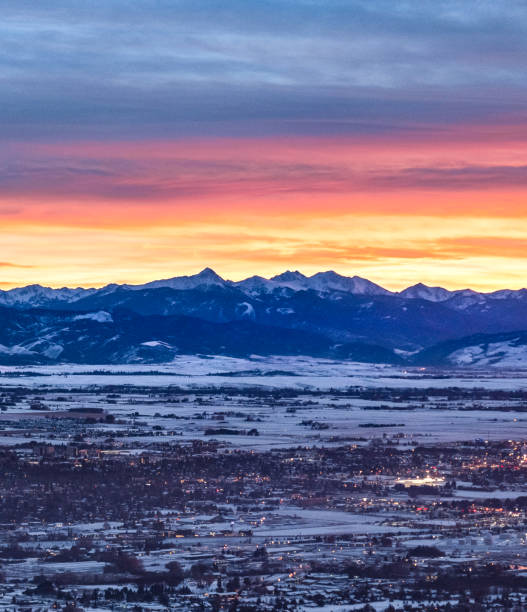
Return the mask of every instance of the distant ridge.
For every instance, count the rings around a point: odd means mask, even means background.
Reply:
[[[34,285],[0,292],[0,364],[63,363],[164,363],[183,353],[248,356],[252,354],[307,355],[376,363],[441,364],[458,366],[473,365],[527,364],[527,345],[524,341],[527,325],[527,289],[480,293],[469,289],[454,291],[419,283],[400,292],[392,292],[373,282],[357,276],[346,277],[330,270],[309,276],[290,270],[270,278],[255,276],[239,281],[225,280],[209,267],[197,274],[158,280],[139,285],[111,284],[99,289],[71,288],[55,289]]]
[[[191,290],[199,288],[222,287],[232,287],[237,288],[251,295],[282,289],[297,291],[311,290],[321,292],[339,291],[356,295],[387,295],[398,296],[408,299],[420,299],[433,302],[444,302],[453,298],[458,298],[458,302],[478,300],[479,296],[501,299],[513,299],[526,293],[526,289],[514,290],[504,289],[492,292],[478,292],[471,289],[451,290],[419,283],[398,292],[392,292],[369,280],[358,276],[345,276],[330,270],[307,276],[298,271],[288,270],[269,279],[256,275],[240,281],[225,280],[209,266],[197,274],[150,281],[143,284],[111,284],[99,289],[72,288],[66,287],[55,289],[35,284],[7,290],[0,290],[0,305],[11,306],[26,306],[30,307],[45,306],[53,302],[71,303],[91,295],[103,292],[107,294],[121,288],[132,290],[167,288],[178,290]]]

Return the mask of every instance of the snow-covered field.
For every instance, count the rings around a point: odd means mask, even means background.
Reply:
[[[527,385],[527,369],[516,368],[496,370],[492,368],[439,370],[434,368],[409,368],[379,364],[368,364],[308,357],[256,356],[247,359],[218,356],[207,356],[181,355],[170,364],[150,365],[75,365],[69,364],[50,366],[0,366],[0,385],[19,385],[39,387],[80,387],[94,385],[176,386],[185,388],[232,385],[259,386],[271,388],[318,389],[343,389],[354,386],[377,387],[445,387],[526,389]]]
[[[278,357],[245,359],[186,356],[168,365],[78,366],[13,367],[0,369],[0,387],[8,388],[21,387],[45,394],[45,405],[51,411],[59,412],[71,409],[104,409],[115,417],[116,423],[98,425],[109,432],[123,432],[130,442],[146,443],[174,435],[179,440],[216,439],[236,447],[260,450],[304,444],[338,445],[353,440],[362,443],[383,435],[397,438],[399,446],[467,439],[521,439],[527,437],[527,416],[521,401],[485,400],[481,405],[471,400],[447,401],[439,397],[424,399],[420,394],[411,401],[397,401],[395,397],[405,389],[443,390],[447,388],[519,391],[527,389],[527,371],[465,370],[446,371],[402,368],[307,358]],[[25,400],[4,411],[0,417],[4,430],[10,428],[9,421],[31,419],[28,427],[33,429],[35,420],[43,424],[41,412],[30,409],[32,401],[29,395]],[[390,389],[390,398],[381,400],[345,396],[330,392],[358,387],[368,389]],[[283,399],[281,404],[269,399],[256,400],[248,395],[256,387],[268,392],[273,389],[291,389],[296,391],[296,400]],[[163,394],[170,386],[189,391],[185,401],[167,402]],[[21,434],[0,431],[3,443],[10,445],[25,441]],[[120,395],[117,400],[107,401],[104,387],[120,386]],[[63,440],[61,419],[54,419],[54,441]],[[54,390],[66,395],[69,388],[73,392],[71,397],[55,402]],[[238,395],[229,397],[228,389],[238,388]],[[247,435],[252,428],[258,429],[258,436]],[[222,428],[234,430],[236,434],[221,432]],[[145,388],[151,390],[157,397],[150,397]],[[138,415],[132,422],[130,418],[132,412]],[[198,388],[201,396],[195,401]]]
[[[527,455],[527,371],[490,369],[410,369],[299,357],[235,358],[182,356],[167,365],[0,367],[0,444],[17,453],[27,475],[46,473],[48,463],[71,468],[76,487],[85,480],[76,476],[85,467],[100,489],[100,466],[119,462],[119,470],[131,475],[126,482],[135,491],[130,500],[122,499],[123,510],[109,521],[103,495],[97,496],[93,513],[84,515],[84,502],[72,511],[64,498],[60,502],[74,520],[26,521],[13,535],[10,523],[4,531],[5,542],[16,534],[28,556],[19,555],[2,568],[10,590],[0,601],[0,607],[10,605],[14,593],[21,598],[34,576],[58,576],[73,572],[69,579],[78,593],[99,584],[102,592],[112,580],[119,589],[124,584],[100,550],[118,547],[134,553],[145,571],[162,574],[167,563],[177,560],[186,573],[185,583],[197,599],[217,590],[217,585],[196,582],[190,569],[199,563],[213,563],[236,572],[261,571],[266,587],[262,596],[271,602],[276,585],[296,598],[302,592],[305,602],[297,611],[362,609],[364,604],[344,603],[338,591],[353,584],[346,574],[333,571],[347,563],[372,568],[396,558],[404,559],[415,546],[438,547],[438,559],[416,559],[412,572],[428,572],[428,566],[452,568],[498,560],[517,563],[525,556],[525,527],[520,513],[505,506],[525,495],[525,482],[518,477]],[[518,470],[508,470],[513,482],[472,483],[465,471],[457,478],[453,465],[462,465],[465,452],[477,466],[484,456],[513,464]],[[383,611],[399,591],[400,582],[390,580],[369,598],[375,608]],[[401,488],[400,481],[447,481],[454,477],[456,486],[410,492]],[[153,510],[147,505],[151,495],[159,495],[159,475],[169,465],[161,487],[167,492]],[[81,542],[86,546],[73,563],[58,555]],[[208,462],[225,461],[229,477],[215,474]],[[25,491],[47,503],[47,491],[30,485]],[[486,505],[473,513],[464,511],[465,502]],[[315,592],[324,596],[320,605],[309,599]],[[182,594],[179,609],[191,610]],[[449,454],[437,455],[436,442]],[[184,486],[173,496],[173,482]],[[266,549],[263,565],[256,551]],[[504,509],[486,500],[503,500]],[[372,578],[367,584],[379,588],[379,580]],[[155,602],[143,609],[164,609]],[[150,541],[163,543],[150,551]],[[92,499],[91,487],[82,494]],[[246,600],[257,601],[257,593],[252,594]]]

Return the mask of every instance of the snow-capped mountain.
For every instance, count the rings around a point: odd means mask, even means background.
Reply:
[[[302,291],[311,290],[319,292],[343,292],[358,295],[391,295],[389,291],[370,281],[357,276],[349,277],[340,275],[333,271],[321,272],[315,274],[310,277],[304,275],[298,271],[286,271],[267,280],[259,275],[231,284],[252,295],[263,292],[267,293],[281,289],[288,289],[292,291]]]
[[[277,282],[276,282],[257,275],[244,279],[244,280],[230,283],[232,286],[237,288],[248,295],[257,295],[263,293],[268,293],[279,289],[285,286]]]
[[[421,299],[434,302],[445,302],[454,298],[457,298],[456,302],[451,303],[453,307],[463,308],[475,303],[479,303],[487,296],[491,297],[494,294],[482,294],[470,289],[466,289],[451,291],[441,287],[436,287],[428,286],[422,283],[417,284],[407,288],[397,294],[405,299]]]
[[[36,285],[0,292],[0,362],[64,359],[98,359],[104,363],[109,357],[105,354],[117,342],[112,359],[154,358],[150,349],[155,346],[155,359],[165,359],[185,346],[187,350],[261,353],[266,346],[281,354],[304,347],[308,354],[395,362],[398,358],[394,351],[402,356],[428,349],[437,344],[479,334],[507,333],[527,329],[527,290],[480,293],[470,290],[454,291],[418,284],[399,293],[391,292],[368,280],[356,276],[347,277],[330,270],[307,276],[298,271],[288,271],[268,279],[257,275],[241,281],[224,280],[209,267],[198,274],[150,282],[142,285],[108,285],[99,289],[53,289]],[[196,330],[207,330],[211,337],[197,335],[195,343],[169,327],[190,319]],[[137,333],[126,324],[130,317],[139,325],[148,325],[149,334],[141,339],[139,351]],[[243,340],[235,341],[229,334],[243,332]],[[96,336],[86,335],[85,326]],[[50,338],[47,329],[56,329]]]
[[[70,303],[93,294],[97,289],[71,288],[63,287],[65,288],[56,289],[43,286],[36,284],[26,286],[5,291],[0,291],[0,305],[20,307],[38,307],[47,306],[56,303]]]
[[[288,286],[291,288],[298,290],[305,289],[305,285],[308,277],[307,277],[298,271],[287,271],[275,276],[270,279],[281,286]]]
[[[357,295],[389,295],[392,293],[377,284],[358,276],[348,277],[340,275],[331,270],[326,272],[319,272],[308,278],[304,277],[303,288],[323,292],[339,291]]]
[[[451,291],[441,287],[434,287],[419,283],[398,292],[392,292],[369,280],[358,276],[347,277],[330,270],[307,276],[298,271],[287,271],[269,279],[256,275],[240,281],[225,280],[209,267],[196,274],[157,280],[138,285],[122,284],[111,284],[99,289],[67,288],[55,289],[38,285],[31,285],[0,292],[0,305],[22,307],[45,307],[57,303],[70,304],[93,295],[107,295],[120,290],[139,291],[165,288],[180,291],[217,288],[234,288],[248,295],[253,296],[285,290],[290,292],[311,291],[322,293],[342,292],[353,295],[370,296],[391,296],[406,299],[417,299],[431,302],[448,304],[449,308],[462,310],[472,306],[486,304],[490,301],[527,300],[527,290],[501,290],[489,293],[481,293],[468,289]]]
[[[226,286],[227,282],[223,279],[210,268],[205,268],[199,273],[194,275],[177,277],[149,282],[141,285],[126,285],[126,287],[133,290],[162,288],[163,287],[179,290],[183,290],[196,289],[197,287]]]
[[[527,289],[522,289],[514,291],[515,290],[503,289],[505,290],[500,290],[487,294],[487,295],[493,299],[499,299],[503,300],[514,299],[518,300],[519,299],[524,299],[527,295]]]
[[[442,302],[451,298],[455,293],[441,287],[436,287],[428,286],[422,283],[417,284],[407,288],[399,293],[401,297],[409,299],[422,299],[434,302]]]

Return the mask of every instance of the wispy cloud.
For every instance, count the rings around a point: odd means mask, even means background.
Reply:
[[[7,163],[0,167],[0,189],[3,197],[37,196],[43,201],[55,198],[119,201],[186,201],[197,199],[233,196],[244,198],[260,198],[290,194],[347,194],[383,191],[394,192],[399,190],[453,192],[491,190],[514,190],[527,188],[527,165],[454,165],[418,166],[408,167],[403,161],[394,159],[390,167],[386,162],[376,163],[373,159],[366,168],[351,146],[349,155],[343,152],[340,158],[323,162],[310,160],[311,152],[299,152],[289,160],[272,160],[260,155],[257,143],[253,143],[252,150],[245,151],[243,155],[228,151],[207,159],[181,157],[176,145],[172,154],[152,159],[147,152],[141,157],[128,158],[125,146],[120,157],[106,157],[102,151],[99,158],[71,159],[64,158],[18,159],[16,163]]]
[[[527,206],[527,127],[525,61],[527,54],[527,4],[521,0],[419,0],[263,0],[145,1],[107,0],[8,0],[2,4],[0,67],[0,132],[0,221],[2,225],[2,282],[18,283],[20,278],[66,283],[72,278],[87,283],[100,278],[143,280],[170,273],[173,265],[223,265],[226,270],[274,271],[298,261],[310,269],[339,263],[341,271],[373,270],[381,283],[391,278],[394,266],[403,266],[407,279],[422,280],[428,270],[437,269],[437,281],[469,274],[481,284],[500,284],[509,275],[517,285],[524,276]],[[158,234],[166,229],[174,238],[163,242]],[[16,269],[35,265],[30,274]]]
[[[113,136],[133,133],[138,136],[225,133],[261,134],[270,128],[277,132],[326,133],[336,123],[349,132],[477,121],[508,117],[523,111],[525,95],[524,60],[527,49],[527,5],[515,0],[505,5],[488,0],[400,2],[357,0],[324,2],[291,0],[175,2],[90,2],[89,6],[80,2],[46,2],[45,9],[34,1],[6,1],[0,26],[3,52],[0,56],[0,83],[3,93],[0,122],[4,134],[49,138],[91,134]]]
[[[0,262],[0,268],[31,268],[35,267],[31,265],[24,265],[11,262],[1,261]]]

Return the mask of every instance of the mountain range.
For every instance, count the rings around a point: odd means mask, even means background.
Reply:
[[[55,289],[33,285],[0,292],[0,364],[92,363],[153,363],[170,361],[178,354],[200,353],[245,356],[253,354],[311,355],[370,362],[434,365],[522,365],[523,352],[527,361],[527,289],[481,293],[469,289],[453,291],[420,283],[399,292],[392,292],[364,278],[343,276],[331,271],[306,276],[297,271],[288,271],[269,279],[255,276],[236,282],[223,279],[209,267],[198,274],[155,281],[140,285],[112,284],[99,289],[71,288]]]

